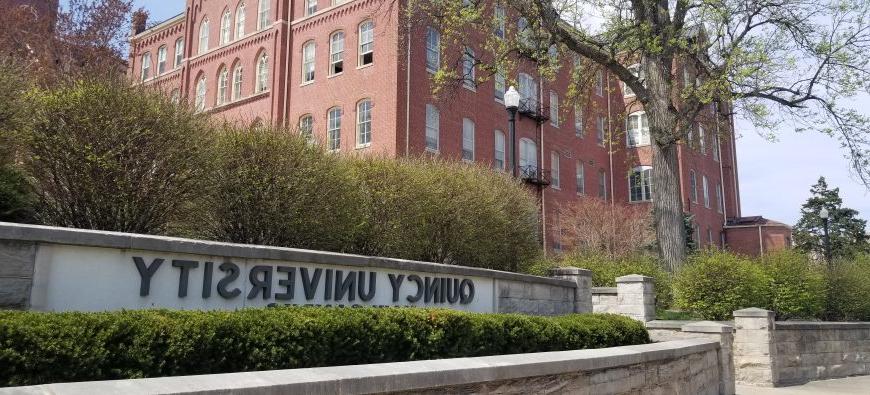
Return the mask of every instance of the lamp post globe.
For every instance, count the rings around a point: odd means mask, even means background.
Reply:
[[[515,88],[514,86],[510,86],[506,93],[504,95],[504,102],[505,106],[508,110],[513,109],[518,109],[520,100],[521,99],[520,94]]]

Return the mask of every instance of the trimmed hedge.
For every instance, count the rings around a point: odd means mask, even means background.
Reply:
[[[33,385],[42,383],[134,378],[234,372],[390,362],[609,347],[649,343],[650,339],[644,325],[630,318],[611,315],[572,315],[556,317],[539,317],[508,314],[477,314],[446,310],[403,308],[363,308],[283,307],[225,312],[169,311],[159,310],[89,313],[0,312],[0,386]]]

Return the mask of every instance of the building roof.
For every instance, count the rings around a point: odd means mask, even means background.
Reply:
[[[729,219],[727,222],[726,227],[753,227],[762,226],[783,227],[790,228],[790,226],[781,222],[775,221],[765,218],[762,216],[750,216],[746,217],[741,217]]]

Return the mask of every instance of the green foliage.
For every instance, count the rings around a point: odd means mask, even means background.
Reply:
[[[446,310],[399,308],[358,308],[350,309],[297,307],[293,308],[251,309],[231,312],[157,311],[132,311],[105,313],[62,313],[0,312],[0,386],[39,384],[43,383],[204,374],[313,367],[595,348],[648,343],[650,339],[644,325],[629,318],[611,315],[572,315],[549,318],[506,314],[477,314]]]
[[[598,254],[573,254],[565,257],[558,265],[565,266],[572,266],[590,270],[593,274],[592,281],[595,287],[616,287],[615,278],[632,274],[638,274],[653,277],[656,294],[656,303],[659,308],[668,308],[672,302],[672,282],[670,274],[666,271],[660,261],[653,256],[644,254],[637,254],[630,256],[615,258],[611,258]]]
[[[831,308],[826,318],[830,320],[856,321],[870,321],[870,253],[863,253],[847,260],[845,259],[836,261],[829,279],[830,289],[829,296],[830,300],[828,304]]]
[[[33,206],[35,203],[35,199],[27,183],[27,181],[21,171],[12,165],[0,166],[0,221],[15,222],[21,222],[25,223],[33,221]]]
[[[825,178],[821,177],[811,189],[812,195],[802,207],[801,212],[802,216],[792,231],[796,247],[804,252],[825,256],[823,232],[824,220],[818,216],[823,207],[829,209],[829,237],[832,257],[848,257],[856,253],[870,252],[870,242],[867,238],[866,227],[866,221],[858,217],[859,213],[853,209],[843,207],[838,188],[829,189]]]
[[[47,225],[153,234],[165,232],[173,221],[178,221],[192,200],[204,191],[202,182],[208,172],[204,147],[208,145],[208,126],[204,115],[193,113],[189,108],[173,104],[163,93],[135,86],[119,80],[81,80],[72,84],[49,90],[36,91],[32,96],[35,106],[24,140],[24,169],[32,179],[35,192],[39,198],[36,214],[39,221]]]
[[[768,291],[769,303],[767,308],[776,312],[779,319],[800,318],[811,318],[820,317],[826,306],[826,300],[827,286],[824,267],[810,260],[808,256],[795,250],[784,250],[764,255],[760,261],[768,282]]]
[[[733,311],[743,308],[767,306],[766,291],[767,278],[760,267],[751,260],[726,252],[711,250],[701,252],[690,257],[687,263],[676,275],[674,281],[675,305],[679,308],[697,313],[706,319],[717,320],[731,319]]]
[[[211,194],[199,205],[203,214],[190,233],[221,241],[339,251],[348,250],[355,237],[356,229],[363,220],[359,202],[362,196],[354,182],[346,164],[338,156],[326,153],[318,147],[310,144],[301,135],[289,131],[264,128],[241,129],[227,125],[218,133],[213,151],[214,168],[208,175]]]

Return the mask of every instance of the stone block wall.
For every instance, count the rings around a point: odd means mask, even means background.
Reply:
[[[619,311],[618,306],[619,306],[616,287],[596,287],[592,289],[592,297],[593,311],[596,313],[609,313],[618,314]]]
[[[776,322],[772,345],[777,373],[777,385],[801,384],[810,381],[870,374],[870,322],[849,323],[816,322]]]
[[[656,342],[665,342],[678,340],[697,339],[717,341],[721,346],[717,353],[719,359],[720,377],[720,394],[735,394],[735,378],[733,349],[734,335],[734,326],[717,322],[703,321],[699,322],[685,321],[652,321],[646,323],[651,339]]]
[[[498,293],[498,313],[518,313],[534,315],[561,315],[574,313],[575,307],[575,288],[543,283],[534,283],[521,281],[503,280],[498,280],[496,284]]]
[[[8,240],[0,240],[0,309],[27,309],[30,305],[30,297],[34,271],[34,262],[36,255],[36,243],[24,241]]]

